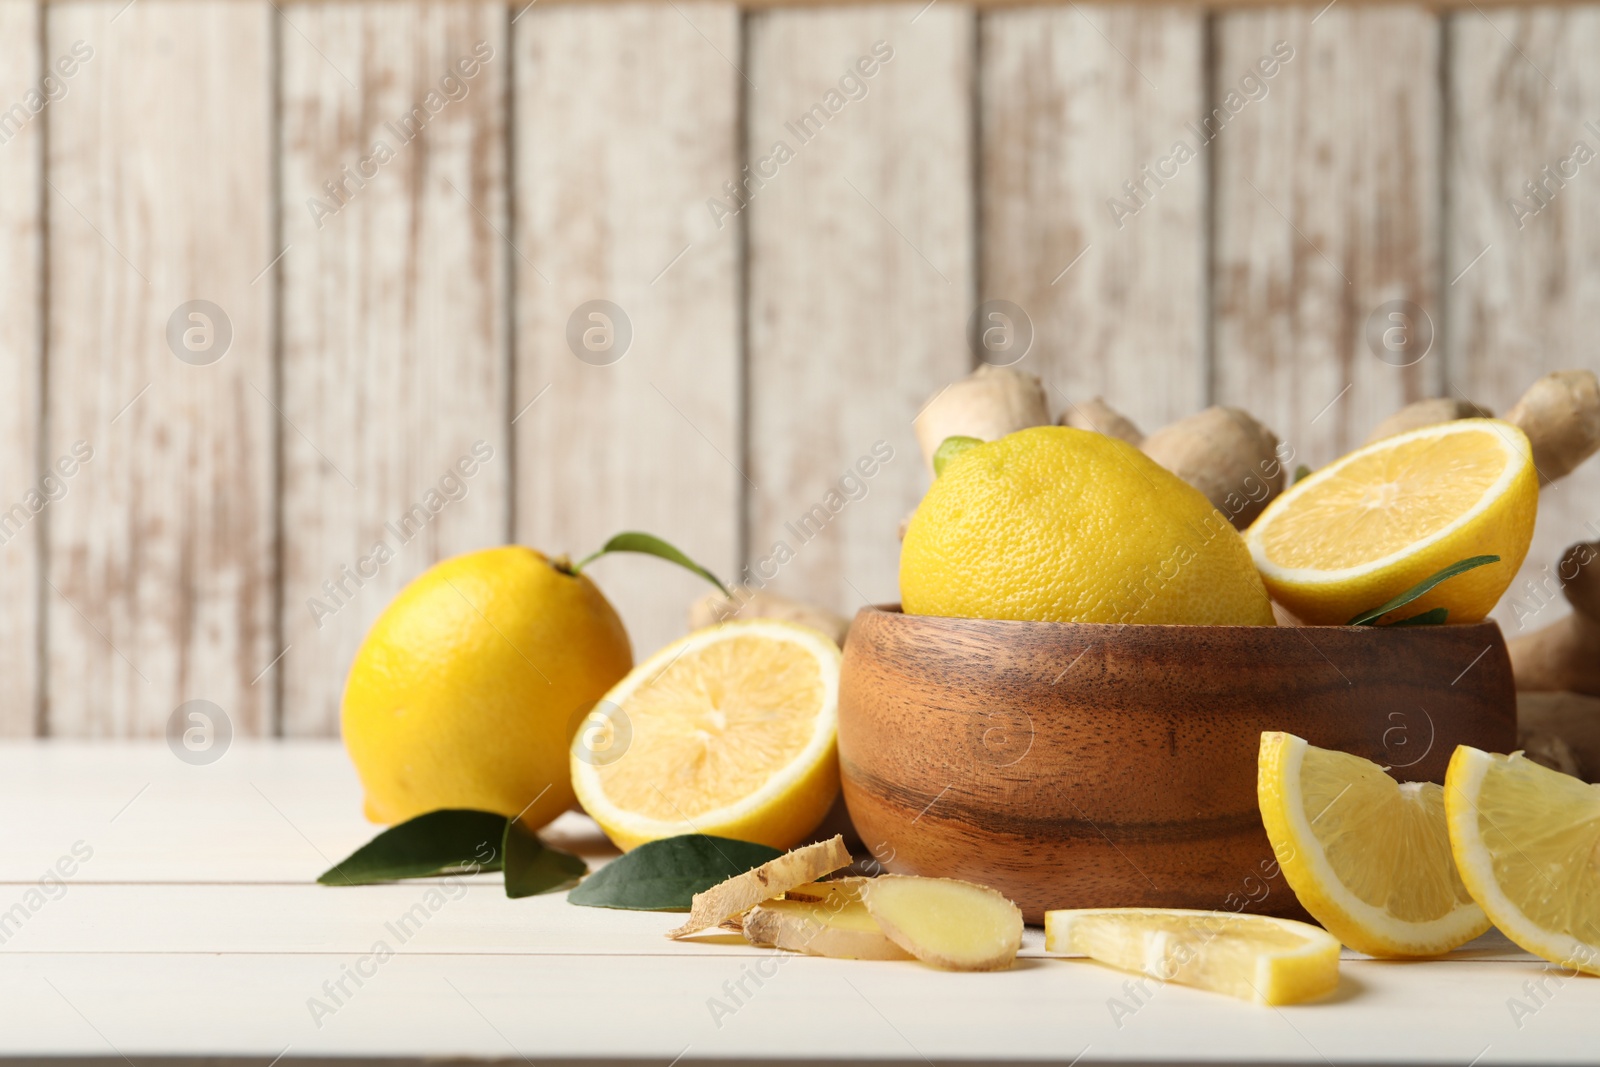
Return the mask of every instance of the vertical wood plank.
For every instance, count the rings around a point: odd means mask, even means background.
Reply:
[[[1211,108],[1239,107],[1215,137],[1214,371],[1216,400],[1251,410],[1297,451],[1293,462],[1317,467],[1363,441],[1375,423],[1403,405],[1441,388],[1439,351],[1404,366],[1421,348],[1420,317],[1409,313],[1411,345],[1381,359],[1366,337],[1370,318],[1401,326],[1382,307],[1392,301],[1408,301],[1424,311],[1436,334],[1441,323],[1438,290],[1440,160],[1439,17],[1418,7],[1339,7],[1239,12],[1217,16]],[[1281,40],[1295,52],[1254,101],[1243,81]]]
[[[0,700],[0,736],[26,736],[35,732],[38,701],[38,598],[40,571],[41,515],[57,482],[40,486],[44,473],[37,452],[41,409],[39,331],[41,308],[40,152],[47,97],[40,91],[39,6],[32,0],[0,0],[0,324],[0,434],[0,606],[0,678],[6,679],[6,696]]]
[[[749,229],[750,571],[775,587],[851,613],[865,601],[897,600],[898,523],[926,486],[910,423],[930,394],[972,366],[964,330],[974,308],[973,187],[973,13],[957,5],[887,4],[858,9],[780,11],[750,16],[749,163],[771,178],[754,193],[742,215]],[[778,162],[780,144],[793,158]]]
[[[309,3],[286,6],[282,67],[283,371],[283,409],[292,428],[283,439],[283,731],[289,735],[336,735],[343,678],[367,628],[404,584],[440,558],[504,542],[507,533],[511,460],[508,443],[506,91],[510,61],[505,8],[495,3]]]
[[[1538,375],[1557,369],[1600,368],[1600,187],[1600,73],[1592,59],[1600,40],[1600,10],[1582,7],[1457,13],[1449,16],[1451,145],[1446,256],[1450,389],[1504,413]],[[1600,463],[1593,461],[1542,491],[1534,543],[1522,572],[1495,615],[1510,636],[1543,626],[1568,610],[1552,575],[1560,553],[1571,542],[1600,538]],[[1579,163],[1573,157],[1578,143],[1586,146],[1591,162]],[[1528,182],[1541,183],[1537,199],[1527,189]]]
[[[50,106],[49,457],[85,440],[95,453],[49,516],[48,687],[52,731],[66,735],[150,735],[160,733],[174,709],[193,698],[214,701],[230,719],[236,735],[267,731],[274,681],[251,684],[271,658],[274,577],[272,284],[261,274],[273,259],[271,6],[255,0],[219,5],[200,0],[90,0],[48,7],[48,56],[59,56],[81,40],[95,50],[65,97]],[[207,300],[222,310],[207,322],[179,315],[170,347],[169,322],[184,304]]]
[[[1035,347],[1022,365],[1047,381],[1053,409],[1099,394],[1149,432],[1206,405],[1206,163],[1198,152],[1188,158],[1198,139],[1185,125],[1204,115],[1205,15],[1196,9],[1138,5],[1078,5],[998,11],[981,17],[981,278],[985,299],[1007,299],[1029,312]]]
[[[739,174],[740,17],[732,5],[716,3],[643,4],[532,10],[516,19],[515,174],[517,342],[514,414],[517,538],[550,553],[587,554],[620,529],[644,529],[664,537],[728,578],[738,558],[740,497],[739,232],[737,225],[715,226],[705,202]],[[615,557],[598,561],[590,572],[622,614],[641,657],[683,631],[686,603],[706,590],[704,583],[656,559]],[[603,300],[622,311],[585,306]]]

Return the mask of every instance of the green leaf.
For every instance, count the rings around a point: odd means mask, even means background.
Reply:
[[[1312,469],[1308,466],[1304,464],[1299,464],[1294,471],[1294,482],[1297,483],[1312,474]]]
[[[593,874],[567,896],[569,903],[583,906],[652,911],[688,910],[695,894],[782,855],[782,851],[759,844],[697,834],[690,834],[647,843],[620,857]]]
[[[592,561],[610,553],[625,552],[648,554],[674,563],[705,579],[715,586],[726,596],[733,596],[727,587],[710,571],[664,540],[647,533],[635,531],[626,531],[613,536],[602,548],[583,559],[572,568],[572,573],[577,574]]]
[[[358,885],[447,874],[500,870],[502,864],[500,849],[507,820],[502,814],[462,809],[444,809],[422,815],[387,829],[317,878],[320,885]]]
[[[969,436],[956,435],[947,437],[941,441],[935,452],[932,460],[935,477],[941,475],[947,464],[956,457],[975,447],[984,443],[981,439]]]
[[[1347,625],[1370,625],[1383,616],[1419,598],[1444,581],[1472,569],[1501,560],[1498,555],[1481,555],[1464,559],[1436,573],[1392,599],[1377,607],[1361,613],[1351,619]]]
[[[1444,607],[1437,607],[1428,611],[1386,625],[1395,626],[1428,625],[1436,625],[1443,624],[1447,621],[1448,609]]]
[[[505,825],[502,853],[506,896],[514,899],[556,891],[574,885],[587,871],[587,865],[581,858],[548,846],[518,820],[507,819]]]

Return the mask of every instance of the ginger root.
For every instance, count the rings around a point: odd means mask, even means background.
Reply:
[[[1202,492],[1238,529],[1245,529],[1284,487],[1284,473],[1276,435],[1252,416],[1238,408],[1214,406],[1156,431],[1143,441],[1142,448],[1146,455]]]
[[[692,631],[736,618],[749,619],[764,618],[796,623],[816,629],[826,634],[842,647],[850,626],[850,620],[824,608],[763,590],[750,593],[738,592],[732,599],[715,590],[695,600],[688,609],[688,625]]]
[[[1539,473],[1541,486],[1569,473],[1600,448],[1600,383],[1592,371],[1568,370],[1548,374],[1536,380],[1505,418],[1522,429],[1532,444],[1534,464]]]
[[[946,437],[967,436],[990,442],[1018,430],[1052,423],[1045,391],[1038,378],[1013,368],[984,364],[967,377],[949,385],[928,402],[913,424],[926,467],[931,474],[934,453]]]
[[[1016,905],[991,888],[952,879],[896,875],[884,875],[859,882],[860,895],[870,916],[889,939],[925,963],[948,970],[987,971],[1010,967],[1021,944],[1023,917]]]
[[[1367,444],[1415,429],[1464,418],[1483,417],[1493,417],[1492,411],[1469,401],[1442,397],[1420,400],[1407,405],[1378,424],[1367,438]]]
[[[1102,397],[1097,396],[1091,400],[1070,405],[1061,415],[1058,424],[1075,428],[1089,430],[1120,439],[1136,447],[1140,447],[1146,437],[1133,422],[1108,405]]]
[[[831,889],[819,899],[796,899],[792,891],[783,900],[770,900],[757,905],[744,915],[742,933],[752,944],[832,958],[875,960],[908,960],[914,958],[886,935],[861,901],[860,884],[864,879],[846,879],[833,883],[818,883]]]
[[[1600,565],[1600,542],[1581,542],[1568,547],[1557,566],[1557,577],[1573,611],[1538,631],[1506,642],[1518,691],[1567,691],[1600,697]]]
[[[1503,418],[1528,435],[1541,486],[1565,476],[1600,448],[1600,381],[1593,372],[1582,369],[1551,372],[1537,379]],[[1455,419],[1493,416],[1490,410],[1464,399],[1432,398],[1411,403],[1379,424],[1368,438],[1368,443],[1399,433]]]
[[[1592,782],[1600,778],[1600,698],[1569,692],[1523,692],[1518,694],[1518,747],[1525,751],[1529,758],[1547,767]]]
[[[689,918],[682,926],[669,932],[667,936],[676,939],[718,926],[726,920],[743,914],[753,907],[850,865],[852,859],[840,835],[827,840],[802,846],[744,873],[737,875],[693,896]]]

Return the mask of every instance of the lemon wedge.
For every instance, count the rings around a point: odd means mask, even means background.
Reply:
[[[1045,918],[1046,948],[1048,952],[1085,956],[1118,968],[1267,1005],[1293,1004],[1325,994],[1338,986],[1340,945],[1336,938],[1310,924],[1265,916],[1175,909],[1113,908],[1046,911]]]
[[[1523,949],[1569,969],[1600,975],[1600,787],[1540,766],[1519,754],[1497,755],[1459,745],[1446,772],[1445,801],[1454,859],[1467,888],[1496,926]]]
[[[1443,789],[1435,783],[1398,783],[1376,764],[1351,754],[1318,748],[1289,733],[1263,732],[1258,763],[1258,799],[1263,822],[1285,878],[1306,910],[1347,946],[1374,956],[1413,957],[1442,954],[1484,933],[1491,924],[1457,875],[1446,824]]]
[[[1454,563],[1479,555],[1498,555],[1499,561],[1452,578],[1403,608],[1403,618],[1444,607],[1450,623],[1475,622],[1487,615],[1516,574],[1531,541],[1538,501],[1538,481],[1527,436],[1512,424],[1493,419],[1461,419],[1386,438],[1355,451],[1303,479],[1272,502],[1246,532],[1246,543],[1272,597],[1306,623],[1340,625],[1366,610],[1386,602]]]
[[[590,711],[571,742],[570,765],[574,789],[581,804],[619,848],[627,850],[645,842],[692,832],[728,837],[786,849],[802,841],[826,815],[838,792],[837,700],[841,653],[829,636],[806,626],[771,620],[734,621],[700,630],[667,646],[635,668]]]

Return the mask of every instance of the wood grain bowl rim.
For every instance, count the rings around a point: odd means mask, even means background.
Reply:
[[[1097,630],[1104,632],[1128,630],[1139,632],[1170,632],[1188,630],[1207,633],[1284,632],[1308,631],[1312,632],[1381,633],[1395,630],[1392,626],[1368,625],[1315,625],[1295,626],[1273,625],[1122,623],[1108,623],[997,619],[975,617],[907,614],[898,602],[865,605],[856,612],[856,618],[885,616],[898,617],[914,624],[957,624],[978,629],[1020,628],[1039,632]],[[1399,628],[1404,637],[1413,638],[1426,634],[1462,634],[1491,627],[1504,639],[1498,623],[1489,617],[1475,622]]]

